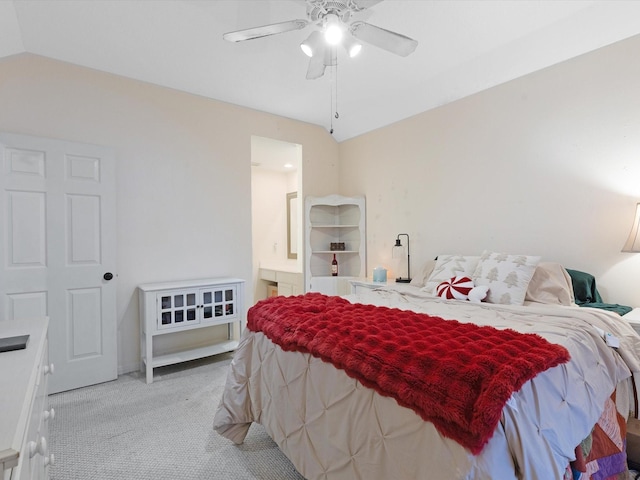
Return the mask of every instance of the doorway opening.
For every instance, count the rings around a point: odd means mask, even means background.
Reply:
[[[256,136],[251,136],[252,237],[254,302],[275,294],[300,294],[303,286],[303,233],[302,212],[303,208],[302,175],[302,145]],[[299,276],[300,281],[298,286],[297,281]]]

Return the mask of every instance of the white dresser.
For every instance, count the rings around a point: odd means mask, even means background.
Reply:
[[[25,349],[4,352],[0,352],[0,472],[4,474],[3,480],[49,479],[49,465],[53,464],[54,456],[48,450],[48,423],[54,418],[54,411],[48,407],[47,389],[48,377],[53,371],[53,365],[48,363],[48,345],[47,340],[48,318],[0,321],[0,338],[29,334],[29,340]]]

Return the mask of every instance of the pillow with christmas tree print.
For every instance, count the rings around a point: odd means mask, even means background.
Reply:
[[[475,270],[480,257],[456,254],[442,254],[437,257],[435,265],[421,290],[431,295],[437,295],[436,289],[438,285],[450,279],[455,276],[465,276],[470,277]]]
[[[540,256],[517,255],[485,251],[481,256],[472,277],[475,285],[485,285],[489,287],[488,295],[485,301],[490,303],[516,305],[523,305],[528,285],[541,258]]]

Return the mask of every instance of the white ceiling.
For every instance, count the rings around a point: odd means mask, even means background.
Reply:
[[[367,10],[364,21],[406,35],[420,41],[416,51],[405,59],[368,45],[356,59],[339,58],[337,91],[339,119],[333,118],[330,73],[317,80],[306,80],[307,59],[298,46],[310,33],[309,29],[233,44],[221,39],[224,32],[305,17],[305,3],[295,0],[0,0],[0,57],[28,52],[296,119],[329,128],[332,118],[335,139],[341,141],[639,33],[640,1],[542,0],[501,0],[493,1],[387,0]]]

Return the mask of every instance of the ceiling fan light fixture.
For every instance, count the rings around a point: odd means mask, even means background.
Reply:
[[[318,48],[321,42],[321,34],[317,31],[313,31],[300,45],[301,50],[309,57],[313,57],[314,54],[318,52]]]
[[[362,48],[362,44],[358,42],[351,36],[346,36],[344,40],[343,45],[348,54],[350,58],[353,58],[359,54]]]
[[[335,14],[331,13],[326,15],[325,19],[326,17],[324,32],[324,36],[327,43],[331,45],[338,45],[342,41],[343,37],[343,28],[339,19]]]
[[[351,21],[352,16],[370,8],[384,0],[295,0],[307,4],[307,18],[276,23],[225,33],[223,39],[230,42],[238,42],[261,38],[311,27],[313,31],[306,40],[300,44],[301,50],[310,58],[306,78],[311,79],[318,79],[324,74],[326,67],[337,66],[337,45],[341,43],[350,58],[359,55],[363,42],[403,57],[412,53],[418,45],[417,41],[405,35],[378,27],[363,21]]]
[[[306,39],[305,41],[301,43],[300,47],[304,54],[308,56],[308,57],[312,57],[313,55],[313,51]]]

